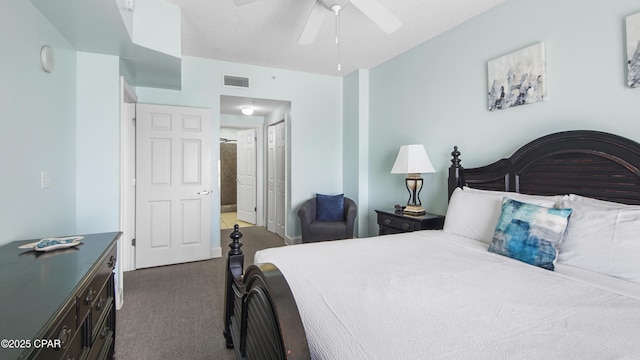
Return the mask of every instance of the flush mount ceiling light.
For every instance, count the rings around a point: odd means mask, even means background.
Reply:
[[[246,107],[242,107],[241,111],[243,115],[248,115],[248,116],[253,114],[254,113],[254,109],[252,107],[244,106]]]

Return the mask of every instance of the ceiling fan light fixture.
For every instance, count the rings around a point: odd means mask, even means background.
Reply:
[[[244,106],[246,107],[242,107],[241,110],[242,114],[249,116],[253,114],[254,113],[254,109],[252,107]]]

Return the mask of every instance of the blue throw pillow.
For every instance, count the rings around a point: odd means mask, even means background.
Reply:
[[[512,258],[553,271],[558,252],[558,247],[564,236],[572,209],[549,208],[532,204],[520,202],[509,198],[503,197],[502,211],[490,246],[489,251]]]
[[[316,221],[344,221],[344,194],[334,195],[330,195],[316,194]]]

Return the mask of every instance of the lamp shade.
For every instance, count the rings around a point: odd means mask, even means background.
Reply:
[[[436,172],[428,157],[423,145],[403,145],[400,149],[397,157],[391,172],[393,174],[409,174],[430,173],[434,173]]]

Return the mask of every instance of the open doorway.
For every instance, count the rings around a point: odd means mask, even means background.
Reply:
[[[268,130],[270,126],[280,123],[280,128],[285,129],[284,125],[289,116],[291,105],[289,101],[230,96],[222,95],[220,101],[220,150],[219,173],[221,220],[221,229],[232,226],[238,218],[238,207],[242,208],[242,203],[245,202],[245,208],[255,211],[255,226],[267,226],[268,230],[278,234],[284,238],[286,224],[282,223],[281,232],[267,225],[276,218],[285,220],[284,214],[288,173],[284,173],[278,185],[282,187],[280,197],[271,196],[274,189],[269,187],[273,184],[269,179],[271,168],[276,168],[276,161],[286,162],[286,130],[281,130],[280,141],[282,145],[279,149],[283,155],[277,158],[269,155],[269,147]],[[242,159],[246,158],[246,143],[251,142],[245,134],[250,130],[255,130],[255,160],[253,164],[250,160],[242,165]],[[247,177],[244,168],[239,171],[238,167],[247,166],[255,171],[255,194],[251,193],[247,196],[246,189],[246,181],[250,182],[251,176]],[[252,108],[252,113],[243,113],[242,108]],[[281,169],[287,169],[286,164],[280,164]],[[275,211],[282,211],[281,215],[277,217]],[[246,203],[251,204],[247,208]]]
[[[220,192],[220,229],[231,229],[236,223],[241,227],[253,226],[257,225],[257,194],[256,189],[257,179],[256,172],[257,168],[256,164],[257,152],[255,141],[258,128],[246,128],[220,127],[220,136],[219,186]],[[247,136],[251,139],[253,146],[247,146]],[[252,170],[247,174],[248,167]]]

